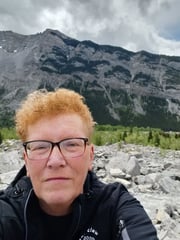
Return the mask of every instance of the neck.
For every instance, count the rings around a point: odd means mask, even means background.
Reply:
[[[66,205],[62,205],[62,203],[60,204],[50,205],[43,202],[44,203],[40,202],[40,206],[43,211],[49,215],[56,216],[62,216],[67,215],[72,211],[72,207],[70,203],[70,205],[64,204]]]

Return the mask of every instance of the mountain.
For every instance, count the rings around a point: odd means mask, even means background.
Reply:
[[[30,92],[37,89],[46,88],[50,91],[56,88],[65,87],[78,91],[85,97],[88,104],[97,123],[102,124],[117,124],[124,125],[157,127],[166,130],[171,130],[180,131],[180,57],[169,56],[152,54],[144,51],[136,52],[128,51],[120,47],[105,45],[100,45],[90,41],[79,41],[69,37],[56,30],[47,29],[43,33],[39,33],[32,35],[23,35],[8,31],[0,31],[0,126],[12,124],[12,117],[21,100]]]

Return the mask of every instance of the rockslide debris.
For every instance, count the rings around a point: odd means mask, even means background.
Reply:
[[[101,180],[108,183],[114,181],[120,182],[125,185],[128,189],[136,198],[140,200],[145,209],[152,220],[158,232],[158,236],[160,240],[180,240],[180,151],[162,150],[158,148],[147,146],[146,147],[137,145],[127,144],[118,144],[100,146],[95,146],[95,152],[94,169]],[[0,189],[4,188],[8,185],[15,175],[20,167],[23,165],[21,143],[18,141],[10,140],[0,144]]]

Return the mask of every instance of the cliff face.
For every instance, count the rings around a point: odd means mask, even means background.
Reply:
[[[42,33],[27,36],[7,31],[0,32],[0,125],[5,125],[7,119],[11,118],[20,101],[30,92],[36,89],[45,88],[52,90],[59,87],[67,87],[75,90],[81,93],[86,99],[96,121],[101,124],[121,124],[125,125],[159,127],[168,130],[180,130],[180,57],[172,57],[152,54],[144,51],[134,53],[121,48],[105,45],[99,45],[90,41],[79,41],[66,36],[58,31],[48,29]]]

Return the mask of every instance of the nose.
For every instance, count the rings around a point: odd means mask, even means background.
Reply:
[[[66,164],[66,159],[65,161],[64,157],[61,152],[59,147],[56,145],[57,146],[53,146],[51,153],[48,160],[47,165],[49,167],[54,167],[65,166]]]

